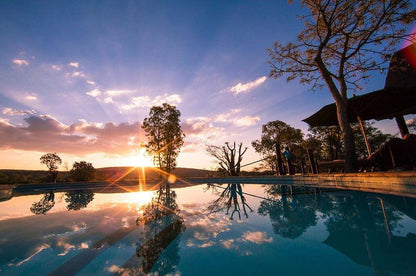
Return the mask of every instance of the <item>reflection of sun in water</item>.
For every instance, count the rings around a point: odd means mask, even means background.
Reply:
[[[150,203],[153,196],[153,192],[151,191],[148,191],[144,192],[134,192],[123,194],[123,201],[127,203],[131,203],[138,204],[138,207],[142,206],[146,204]]]

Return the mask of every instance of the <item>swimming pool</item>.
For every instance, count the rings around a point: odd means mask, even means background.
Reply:
[[[351,191],[296,186],[243,184],[205,184],[176,189],[166,184],[156,191],[124,193],[110,193],[86,189],[62,192],[38,191],[31,195],[13,197],[0,203],[0,275],[139,275],[144,274],[163,275],[167,274],[186,275],[270,275],[274,274],[289,275],[370,275],[374,273],[416,274],[416,198]]]

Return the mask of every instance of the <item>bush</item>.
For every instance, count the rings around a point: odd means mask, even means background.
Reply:
[[[82,161],[78,162],[74,162],[73,167],[70,172],[70,176],[72,180],[79,181],[88,181],[94,179],[95,173],[95,169],[92,164],[85,161]]]

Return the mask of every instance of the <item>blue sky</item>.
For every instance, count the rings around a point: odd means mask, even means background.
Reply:
[[[182,114],[181,118],[187,138],[183,151],[178,160],[178,165],[182,167],[213,168],[212,159],[205,153],[204,144],[221,144],[226,141],[242,142],[250,148],[245,159],[247,163],[260,158],[250,146],[252,140],[260,138],[261,125],[273,120],[281,120],[306,132],[308,126],[301,121],[332,100],[327,90],[313,92],[306,86],[301,86],[296,80],[288,83],[283,79],[277,80],[267,78],[270,70],[266,48],[271,47],[275,41],[287,42],[294,41],[302,26],[295,16],[301,11],[298,1],[291,5],[284,1],[8,1],[0,1],[0,121],[2,128],[0,168],[41,168],[38,157],[45,152],[58,152],[69,164],[78,160],[90,160],[96,167],[124,165],[133,165],[139,144],[145,141],[139,124],[147,115],[151,106],[166,101],[177,106]],[[363,93],[383,88],[385,76],[376,73],[364,87]],[[385,131],[397,133],[393,122],[388,121],[378,125]]]

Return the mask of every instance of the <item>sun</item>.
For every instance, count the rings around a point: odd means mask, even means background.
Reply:
[[[140,148],[139,150],[132,153],[128,159],[130,164],[135,167],[153,167],[154,165],[152,161],[152,157],[148,155],[145,148],[141,147]]]

